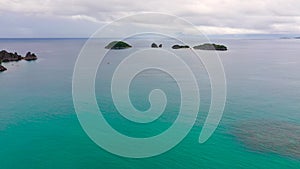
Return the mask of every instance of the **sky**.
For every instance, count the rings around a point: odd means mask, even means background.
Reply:
[[[0,20],[1,24],[0,31],[0,38],[18,38],[77,37],[88,37],[104,25],[110,23],[119,18],[144,12],[160,12],[177,16],[187,20],[193,24],[201,31],[206,34],[296,34],[300,34],[300,0],[252,0],[250,1],[242,0],[169,0],[165,1],[161,0],[71,0],[0,0]]]

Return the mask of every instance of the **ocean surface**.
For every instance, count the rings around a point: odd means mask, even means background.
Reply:
[[[300,40],[294,39],[211,39],[212,42],[224,44],[228,47],[228,51],[218,53],[224,66],[227,83],[227,99],[224,113],[220,124],[215,132],[209,140],[203,144],[198,143],[198,138],[208,111],[211,97],[209,79],[203,65],[192,61],[187,58],[183,58],[194,72],[200,87],[201,104],[199,113],[196,123],[185,139],[172,149],[158,156],[142,159],[123,158],[110,153],[102,149],[89,138],[82,128],[76,116],[72,98],[72,79],[74,67],[80,51],[87,39],[0,39],[0,49],[19,53],[23,55],[28,51],[34,52],[39,57],[37,61],[29,62],[23,61],[6,63],[2,64],[9,70],[0,74],[0,169],[37,168],[68,168],[73,169],[112,168],[132,169],[139,168],[171,168],[250,169],[300,169]],[[132,82],[130,89],[130,98],[134,106],[140,110],[147,110],[150,105],[148,101],[149,92],[154,89],[159,88],[165,91],[168,101],[164,114],[155,122],[145,125],[138,125],[130,122],[120,116],[113,103],[110,92],[110,79],[117,65],[124,59],[131,49],[120,51],[111,51],[100,66],[95,82],[95,92],[99,107],[112,127],[122,133],[134,137],[148,137],[156,135],[169,128],[176,118],[180,103],[180,95],[176,81],[166,74],[160,71],[151,70],[140,73]],[[128,41],[137,48],[149,48],[151,41],[140,39],[132,39]],[[168,41],[163,44],[165,48],[170,48],[174,42]],[[111,40],[103,39],[101,48]]]

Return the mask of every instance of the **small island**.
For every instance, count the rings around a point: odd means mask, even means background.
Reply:
[[[191,48],[187,45],[174,45],[173,44],[172,49],[182,49]]]
[[[213,44],[207,43],[204,44],[195,46],[193,48],[197,50],[211,50],[226,51],[227,49],[227,47],[223,45],[214,44],[213,42]]]
[[[114,41],[112,42],[111,42],[104,48],[109,49],[117,49],[115,50],[124,49],[131,48],[132,46],[125,42],[121,41]]]
[[[34,53],[28,52],[24,58],[23,59],[27,61],[32,61],[37,60],[37,57]]]
[[[152,43],[151,46],[151,48],[158,48],[158,45],[156,43]]]
[[[285,37],[280,37],[280,39],[300,39],[300,37],[296,36],[298,37],[293,37],[283,36]]]
[[[2,63],[7,62],[16,62],[22,60],[30,61],[37,60],[37,56],[33,53],[29,52],[24,56],[26,57],[23,57],[17,53],[16,52],[14,53],[8,52],[4,50],[3,50],[1,51],[0,52],[0,72],[6,71],[7,70],[2,64]]]
[[[0,59],[3,63],[4,62],[19,61],[23,59],[23,57],[17,53],[16,52],[14,53],[8,52],[4,50],[3,50],[1,51],[0,52]]]
[[[152,43],[151,46],[151,48],[162,48],[162,44],[158,45],[156,43]]]

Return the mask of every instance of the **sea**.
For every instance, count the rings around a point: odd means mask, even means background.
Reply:
[[[199,143],[199,136],[208,113],[211,100],[211,87],[208,74],[203,64],[190,60],[181,53],[186,49],[171,50],[171,46],[175,44],[173,40],[156,41],[157,44],[164,43],[162,47],[181,54],[180,56],[194,72],[199,88],[200,98],[200,107],[196,121],[192,128],[183,140],[166,152],[148,158],[128,158],[113,153],[95,143],[83,129],[75,111],[72,92],[73,75],[77,59],[88,39],[43,39],[0,39],[0,49],[25,55],[29,50],[38,56],[38,60],[29,62],[25,61],[2,63],[8,70],[0,74],[0,169],[36,168],[41,169],[59,168],[70,169],[125,169],[156,168],[193,169],[197,168],[214,169],[300,169],[300,39],[259,38],[209,39],[215,43],[228,46],[228,51],[196,51],[200,56],[204,52],[213,52],[218,55],[223,66],[226,79],[226,87],[227,91],[225,107],[221,121],[213,135],[204,143]],[[122,116],[114,104],[111,91],[111,79],[116,67],[135,49],[111,50],[99,66],[95,80],[95,94],[98,106],[108,123],[117,131],[127,136],[141,138],[154,136],[170,128],[175,120],[180,108],[181,96],[177,81],[165,72],[158,70],[146,70],[136,75],[130,86],[130,93],[129,97],[133,106],[142,111],[146,111],[151,105],[148,98],[151,91],[155,89],[160,89],[165,92],[167,102],[165,110],[159,119],[148,124],[142,124],[131,122]],[[128,39],[128,42],[137,49],[149,49],[153,39]],[[112,40],[107,39],[101,39],[98,48],[102,48]],[[181,72],[184,67],[176,67],[177,73]],[[191,79],[180,79],[184,81],[191,81]],[[188,118],[190,112],[184,112]],[[168,61],[162,64],[169,65]],[[137,66],[133,64],[127,67]]]

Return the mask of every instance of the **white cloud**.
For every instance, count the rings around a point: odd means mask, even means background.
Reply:
[[[267,33],[267,32],[260,30],[251,29],[237,28],[224,27],[208,26],[199,26],[196,28],[205,34],[260,34]]]
[[[84,20],[96,23],[100,23],[100,21],[93,17],[88,16],[84,15],[73,15],[72,14],[71,19],[78,20]]]

